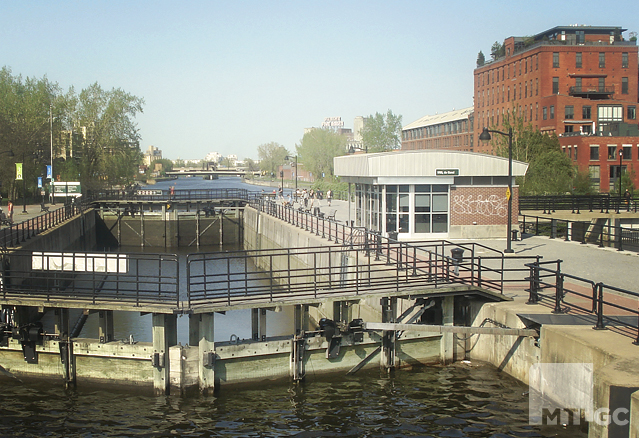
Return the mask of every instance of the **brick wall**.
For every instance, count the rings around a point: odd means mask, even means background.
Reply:
[[[477,225],[506,225],[507,210],[506,187],[486,186],[456,186],[451,188],[450,213],[450,222],[451,226],[460,225],[473,225],[474,221]],[[512,223],[517,223],[518,219],[518,187],[513,187],[512,218]]]

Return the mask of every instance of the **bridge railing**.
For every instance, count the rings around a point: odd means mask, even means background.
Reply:
[[[634,344],[639,346],[639,311],[636,306],[639,299],[639,293],[619,288],[562,272],[561,267],[562,260],[555,260],[542,262],[538,261],[526,265],[530,270],[529,278],[530,280],[528,304],[536,304],[546,302],[553,307],[553,313],[564,313],[569,311],[574,314],[579,312],[596,316],[595,329],[606,329],[606,324],[623,328],[634,337]]]
[[[89,206],[89,202],[73,202],[67,203],[52,211],[48,211],[36,217],[20,222],[12,223],[0,230],[0,246],[4,248],[9,247],[15,247],[45,231],[56,226],[82,212]]]
[[[248,201],[257,199],[261,196],[260,192],[236,188],[201,189],[185,190],[175,190],[165,189],[143,188],[145,189],[123,190],[109,190],[98,192],[92,194],[92,199],[96,200],[131,201],[200,201],[223,200],[235,200]]]
[[[179,305],[179,279],[178,256],[170,254],[130,254],[95,252],[12,251],[3,253],[2,257],[0,295],[4,299],[40,300],[45,302],[65,300],[92,303],[114,302],[121,306],[162,305],[177,309]]]
[[[592,212],[598,210],[602,213],[614,212],[619,213],[624,211],[631,212],[637,212],[639,208],[638,204],[639,200],[636,196],[627,201],[623,198],[618,196],[607,194],[602,194],[598,195],[567,195],[545,196],[519,196],[519,211],[528,211],[532,210],[543,211],[544,214],[552,214],[552,212],[559,210],[570,210],[574,213],[579,213],[582,211],[587,211]]]
[[[539,216],[521,215],[520,227],[522,234],[528,234],[548,236],[552,239],[559,238],[568,241],[575,241],[585,244],[594,244],[601,248],[606,247],[615,248],[619,251],[625,250],[639,252],[639,229],[623,227],[619,225],[611,225],[609,221],[603,218],[598,221],[575,221]]]

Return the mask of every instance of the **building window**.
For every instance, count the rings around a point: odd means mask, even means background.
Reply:
[[[543,120],[547,120],[547,107],[544,106],[542,109],[542,118]]]
[[[604,52],[600,52],[599,55],[599,68],[605,68],[605,54]]]
[[[622,77],[622,94],[628,94],[628,78],[626,77]]]
[[[575,32],[576,36],[576,43],[579,44],[584,44],[585,42],[585,31],[577,31]]]
[[[628,58],[628,54],[629,53],[625,52],[623,53],[622,54],[622,68],[628,68],[628,63],[629,65]]]
[[[599,91],[601,92],[605,92],[605,78],[602,77],[598,79],[598,83]]]
[[[582,108],[582,118],[587,120],[590,119],[591,119],[591,106],[585,105]]]
[[[575,87],[577,92],[581,92],[582,88],[582,78],[576,78],[575,81]]]
[[[608,149],[608,160],[615,160],[616,158],[616,153],[617,147],[614,145],[610,146],[609,144]]]
[[[582,54],[581,52],[577,52],[576,55],[576,68],[582,68]]]
[[[599,191],[600,185],[600,166],[596,165],[592,165],[594,166],[589,166],[589,170],[591,187],[597,192]]]
[[[525,83],[524,92],[524,96],[525,98],[528,97],[528,85],[529,84]]]
[[[628,106],[627,109],[627,119],[630,120],[636,120],[636,106]]]
[[[630,145],[623,145],[622,148],[622,156],[623,160],[631,160],[632,158],[631,154],[632,146]]]
[[[553,52],[553,68],[559,68],[559,53],[557,52]]]
[[[580,129],[582,133],[587,134],[589,134],[588,135],[592,133],[592,125],[582,125]]]
[[[574,147],[574,154],[573,159],[576,161],[578,158],[578,147],[576,144]]]
[[[550,119],[553,120],[554,118],[555,113],[555,109],[554,105],[551,105],[550,108]]]
[[[565,119],[574,119],[574,106],[571,105],[567,106],[569,105],[565,106]]]
[[[564,132],[567,133],[572,133],[573,131],[573,125],[565,125],[565,129]]]
[[[538,82],[538,78],[536,78],[535,81],[535,92],[537,96],[539,91]]]
[[[535,120],[538,121],[538,103],[536,103],[535,112]]]
[[[552,84],[552,94],[558,94],[559,92],[559,78],[557,77],[553,77]]]
[[[597,145],[591,145],[590,148],[590,160],[593,161],[598,161],[599,159],[599,146]]]

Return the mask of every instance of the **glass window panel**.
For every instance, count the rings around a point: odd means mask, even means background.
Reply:
[[[397,210],[397,195],[392,193],[387,193],[386,196],[386,211],[389,212],[396,212]]]
[[[399,192],[406,193],[410,192],[409,191],[409,185],[400,185],[399,188]]]
[[[409,211],[409,202],[410,195],[408,194],[400,194],[399,197],[399,211],[404,213],[408,213]]]
[[[430,233],[430,214],[415,214],[415,233]]]
[[[393,185],[390,185],[386,186],[386,192],[390,192],[395,193],[397,192],[397,186]]]
[[[433,195],[432,204],[432,211],[441,212],[447,212],[448,210],[448,195],[446,194],[435,194]]]
[[[427,193],[431,191],[431,186],[429,185],[416,185],[415,188],[415,192],[418,193]]]
[[[416,194],[415,197],[415,212],[430,212],[430,210],[431,198],[429,194]]]
[[[433,192],[448,192],[448,185],[433,185],[432,188]]]
[[[386,231],[388,232],[397,231],[397,215],[395,214],[387,214],[386,217]]]
[[[463,176],[465,177],[455,177],[454,179],[454,183],[457,185],[471,185],[471,177],[467,176]]]
[[[491,177],[489,176],[476,176],[474,177],[473,178],[473,184],[476,185],[491,185]]]
[[[443,233],[447,232],[447,214],[433,214],[432,225],[432,232],[435,233]]]
[[[401,214],[403,215],[399,215],[399,225],[400,229],[398,231],[402,233],[410,233],[409,222],[410,215],[406,214]]]

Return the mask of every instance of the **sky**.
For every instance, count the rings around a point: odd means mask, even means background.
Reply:
[[[473,72],[480,49],[488,58],[492,44],[508,37],[533,35],[557,26],[569,25],[618,26],[639,33],[639,1],[624,1],[609,5],[598,1],[406,1],[402,0],[332,1],[296,0],[229,1],[107,0],[59,1],[0,0],[0,64],[25,77],[47,78],[66,90],[73,86],[77,92],[96,82],[104,89],[118,88],[144,99],[143,113],[136,116],[143,151],[152,145],[162,150],[164,158],[203,159],[210,151],[257,159],[257,147],[274,141],[293,151],[302,139],[305,128],[319,127],[326,117],[341,117],[345,128],[352,128],[354,118],[391,110],[406,125],[424,116],[472,106]]]

